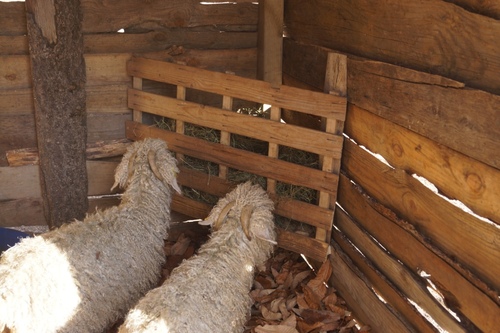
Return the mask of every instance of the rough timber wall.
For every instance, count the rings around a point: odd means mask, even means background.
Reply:
[[[370,325],[375,332],[401,332],[401,324],[408,332],[436,332],[436,326],[450,332],[495,332],[500,326],[500,154],[500,24],[498,3],[491,1],[374,1],[288,0],[285,4],[285,23],[288,37],[284,45],[284,83],[323,90],[327,53],[330,48],[348,54],[348,111],[345,126],[345,138],[333,240],[334,284],[359,319]]]
[[[128,0],[120,1],[98,1],[82,0],[84,41],[87,82],[86,86],[87,96],[88,152],[89,196],[109,194],[115,162],[101,158],[122,154],[124,148],[122,140],[125,136],[125,121],[133,118],[127,106],[126,91],[132,83],[126,72],[126,62],[134,54],[162,60],[174,60],[198,67],[219,71],[229,71],[245,77],[256,78],[258,4],[248,1],[236,1],[232,3],[221,1],[200,2],[191,0],[149,1]],[[42,214],[37,165],[33,165],[36,144],[35,139],[33,100],[24,2],[0,2],[0,212],[0,226],[24,224],[45,224]],[[7,152],[12,159],[11,163],[24,166],[9,167]],[[94,210],[95,204],[90,203],[90,210]],[[19,153],[18,149],[28,149]],[[155,86],[150,89],[163,89]]]

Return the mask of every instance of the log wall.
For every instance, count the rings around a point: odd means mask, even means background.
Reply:
[[[86,72],[88,143],[92,146],[118,142],[125,137],[125,121],[133,119],[131,111],[127,106],[126,90],[133,84],[126,72],[126,62],[135,54],[162,60],[173,60],[199,67],[223,72],[228,71],[249,78],[256,78],[258,5],[249,1],[238,1],[234,4],[222,1],[210,1],[211,5],[192,0],[162,1],[149,1],[146,6],[142,1],[127,0],[116,2],[82,0],[84,41]],[[5,226],[24,224],[45,224],[39,190],[38,169],[36,165],[20,167],[12,170],[7,159],[7,152],[36,147],[34,121],[34,111],[24,2],[0,2],[0,185],[0,225]],[[88,163],[89,185],[89,195],[96,196],[110,193],[110,182],[116,161],[91,159]],[[95,210],[95,204],[91,203],[90,211]]]
[[[332,282],[360,320],[370,325],[375,332],[401,332],[401,324],[408,332],[436,332],[439,328],[451,332],[496,332],[500,324],[499,271],[500,245],[500,159],[500,112],[499,50],[500,27],[498,5],[491,1],[371,1],[287,0],[285,8],[285,24],[288,38],[284,42],[284,83],[323,91],[327,55],[330,49],[348,54],[348,107],[337,208],[334,219],[333,250],[334,275]]]

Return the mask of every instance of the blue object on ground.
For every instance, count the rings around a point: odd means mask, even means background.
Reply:
[[[1,253],[13,246],[23,238],[31,236],[28,234],[17,230],[6,228],[0,227],[0,253]]]

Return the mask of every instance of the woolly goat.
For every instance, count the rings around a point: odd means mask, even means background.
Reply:
[[[271,254],[276,237],[272,212],[273,203],[261,187],[247,182],[238,186],[218,202],[205,221],[213,227],[210,239],[200,247],[198,254],[182,262],[172,273],[162,286],[152,290],[129,312],[118,332],[167,332],[171,333],[208,332],[228,333],[233,332],[242,332],[253,302],[249,295],[254,275],[254,267],[263,263]]]
[[[0,259],[0,332],[6,327],[17,333],[32,332],[101,332],[120,318],[150,289],[158,283],[165,258],[163,248],[170,220],[171,188],[180,191],[176,178],[178,171],[176,160],[171,155],[164,140],[147,139],[132,143],[116,170],[114,188],[118,185],[126,189],[120,205],[88,216],[82,221],[76,221],[41,235],[25,239],[5,252]]]

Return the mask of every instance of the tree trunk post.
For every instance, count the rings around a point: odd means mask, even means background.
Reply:
[[[79,0],[26,0],[27,27],[29,43],[35,111],[35,120],[37,140],[40,162],[40,178],[45,218],[50,228],[54,228],[74,219],[83,219],[88,208],[88,181],[85,152],[87,139],[86,94],[85,88],[86,76],[83,51],[82,16]]]

